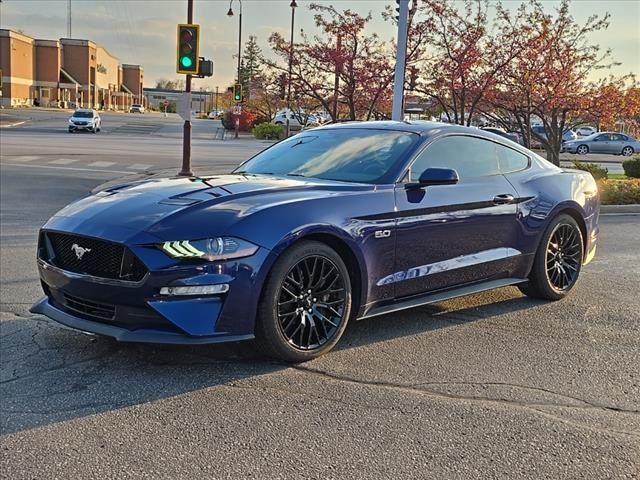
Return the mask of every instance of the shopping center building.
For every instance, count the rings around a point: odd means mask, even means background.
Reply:
[[[0,34],[0,74],[2,82],[0,105],[7,107],[12,106],[74,107],[97,108],[116,110],[128,110],[132,104],[145,102],[143,93],[144,73],[140,65],[120,64],[119,60],[104,48],[89,40],[73,39],[47,40],[35,39],[13,30],[1,29]]]

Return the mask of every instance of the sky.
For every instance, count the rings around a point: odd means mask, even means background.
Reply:
[[[176,24],[186,22],[186,0],[72,0],[72,34],[74,38],[88,39],[100,44],[123,63],[140,64],[145,68],[145,87],[153,87],[157,78],[175,79],[181,76],[175,72]],[[238,47],[238,14],[239,0],[232,0],[235,17],[228,17],[229,0],[194,0],[194,22],[201,25],[201,56],[214,60],[214,77],[194,81],[194,89],[225,88],[232,83],[237,61],[233,57]],[[611,13],[609,30],[595,33],[591,38],[603,48],[612,50],[612,58],[623,64],[610,72],[616,74],[636,73],[640,77],[640,0],[574,0],[571,5],[572,15],[583,23],[589,15]],[[0,28],[19,30],[33,38],[56,39],[67,36],[67,0],[3,0],[0,4]],[[290,0],[243,0],[242,36],[244,45],[250,34],[256,36],[264,54],[269,54],[268,37],[273,32],[279,32],[288,38],[291,18]],[[340,9],[351,9],[363,14],[372,13],[373,17],[368,29],[388,40],[395,38],[396,28],[381,17],[386,5],[393,4],[394,0],[315,0],[317,4],[331,4]],[[295,16],[295,34],[302,28],[309,34],[316,30],[312,14],[307,7],[312,1],[297,0],[298,6]],[[520,0],[505,0],[502,4],[515,7],[520,4]],[[554,0],[548,0],[549,9],[553,9],[558,3]]]

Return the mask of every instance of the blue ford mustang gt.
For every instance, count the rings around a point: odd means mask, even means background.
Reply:
[[[589,173],[559,168],[505,138],[476,129],[430,122],[369,122],[327,126],[300,133],[261,152],[229,174],[138,180],[109,186],[60,210],[39,232],[38,266],[45,297],[30,310],[73,328],[129,342],[201,344],[255,339],[268,354],[292,362],[305,361],[327,352],[338,342],[348,322],[508,285],[517,285],[526,295],[551,300],[561,299],[574,287],[582,267],[594,256],[598,231],[599,198],[595,182]]]

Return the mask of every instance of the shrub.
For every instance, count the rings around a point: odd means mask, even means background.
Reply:
[[[640,178],[640,155],[635,155],[633,158],[625,160],[622,165],[626,176],[633,178]]]
[[[600,180],[598,183],[602,204],[609,205],[640,204],[640,179],[631,179],[629,180]]]
[[[257,139],[263,139],[267,138],[274,139],[278,139],[284,130],[282,125],[277,125],[269,123],[261,123],[254,126],[252,131],[254,135]]]
[[[596,164],[590,163],[583,163],[579,161],[573,160],[573,168],[580,170],[589,172],[596,180],[604,179],[608,179],[608,169],[600,167]]]
[[[250,131],[252,127],[256,117],[255,115],[247,110],[243,109],[241,113],[240,118],[239,131]],[[225,112],[224,117],[223,126],[228,130],[235,130],[235,120],[236,118],[231,109]]]

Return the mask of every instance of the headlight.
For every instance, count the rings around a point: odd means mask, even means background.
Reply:
[[[72,118],[71,117],[68,121],[68,123],[73,124],[74,123]]]
[[[228,237],[207,238],[209,239],[174,241],[166,242],[160,247],[165,253],[174,258],[185,259],[205,259],[211,261],[237,258],[251,256],[257,251],[259,247],[249,242],[240,239]]]

